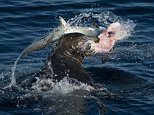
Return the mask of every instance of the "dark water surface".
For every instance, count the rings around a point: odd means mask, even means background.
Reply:
[[[105,105],[106,109],[105,115],[114,115],[116,114],[121,115],[154,115],[154,36],[154,0],[118,0],[72,0],[74,1],[66,0],[0,0],[0,90],[0,115],[21,114],[55,114],[53,115],[62,114],[80,114],[95,115],[99,114],[99,105],[96,100],[98,100]],[[100,56],[87,57],[84,61],[84,65],[88,71],[92,74],[94,80],[100,84],[104,84],[110,91],[110,95],[98,92],[91,98],[86,98],[87,92],[74,92],[73,94],[61,95],[51,95],[48,91],[48,93],[41,92],[25,93],[25,91],[19,90],[13,87],[9,89],[5,87],[10,83],[11,69],[16,59],[25,48],[33,41],[47,34],[51,30],[58,25],[58,16],[62,16],[67,20],[85,12],[101,13],[104,11],[108,11],[126,20],[133,20],[136,26],[131,37],[118,43],[111,54],[109,56],[109,60],[104,65],[101,61]],[[19,64],[17,66],[17,70],[16,75],[17,79],[23,79],[26,77],[33,77],[32,73],[39,71],[51,48],[46,48],[35,52],[20,60]]]

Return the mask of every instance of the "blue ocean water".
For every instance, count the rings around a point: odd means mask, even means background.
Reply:
[[[121,115],[125,114],[132,115],[150,115],[154,114],[154,42],[153,38],[154,26],[154,1],[152,0],[144,1],[146,0],[135,0],[137,1],[129,0],[122,1],[114,0],[76,0],[72,1],[68,0],[1,0],[0,3],[0,76],[0,114],[4,115],[15,114],[66,114],[66,110],[70,110],[67,114],[78,114],[95,115],[99,114],[99,107],[94,99],[98,99],[105,105],[106,109],[105,114],[110,115],[116,114]],[[76,94],[52,96],[47,93],[41,95],[36,92],[32,94],[28,93],[25,94],[21,89],[20,93],[17,89],[6,89],[5,87],[10,83],[11,69],[16,59],[25,48],[36,39],[41,38],[58,25],[58,17],[61,16],[67,20],[84,13],[97,13],[99,14],[105,11],[108,12],[126,20],[132,20],[136,25],[136,26],[132,34],[128,39],[121,41],[116,45],[107,62],[102,64],[100,56],[87,57],[84,61],[84,65],[88,72],[92,73],[93,79],[97,82],[106,86],[110,91],[112,95],[96,94],[93,99],[86,99],[88,103],[85,103],[83,92],[80,94],[79,92]],[[32,77],[32,73],[39,71],[44,62],[47,58],[48,53],[50,52],[50,48],[46,48],[35,52],[20,60],[17,66],[16,74],[17,80],[27,77]],[[78,94],[82,97],[73,97]],[[70,105],[75,105],[76,110]],[[62,104],[59,100],[65,100]],[[78,104],[72,103],[78,101]],[[69,106],[66,108],[63,106]],[[83,110],[84,112],[79,112]]]

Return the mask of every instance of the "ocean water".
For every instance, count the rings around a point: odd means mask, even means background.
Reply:
[[[0,0],[0,115],[32,114],[33,115],[47,114],[54,115],[96,115],[100,114],[113,115],[121,115],[125,114],[130,115],[154,115],[154,34],[153,36],[154,28],[154,1],[150,0],[147,1],[143,0],[138,0],[134,1],[130,0],[121,1],[115,0],[72,0],[74,1],[66,0]],[[83,66],[92,76],[96,83],[103,85],[102,89],[98,91],[90,92],[90,87],[83,84],[79,87],[68,83],[66,78],[55,86],[54,90],[42,91],[37,83],[32,86],[31,82],[26,81],[28,79],[34,78],[36,74],[42,66],[52,48],[50,46],[41,50],[32,53],[23,58],[18,62],[15,74],[17,85],[16,87],[8,87],[11,81],[12,68],[16,59],[25,48],[35,40],[39,39],[46,35],[59,24],[58,19],[59,16],[61,16],[73,25],[86,25],[90,26],[91,23],[88,21],[91,17],[96,20],[99,25],[103,26],[107,25],[109,21],[122,21],[126,23],[126,31],[131,31],[131,35],[126,35],[127,39],[119,41],[109,55],[107,62],[102,63],[102,54],[84,58]],[[49,81],[43,81],[43,83],[51,83],[50,79]],[[20,83],[25,80],[26,86]]]

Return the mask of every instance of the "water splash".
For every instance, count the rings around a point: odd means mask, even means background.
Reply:
[[[110,23],[114,22],[118,22],[123,20],[122,18],[116,15],[110,11],[104,11],[101,13],[95,13],[87,11],[88,12],[81,13],[70,19],[68,21],[69,24],[77,26],[92,26],[93,21],[94,21],[100,26],[107,27]]]
[[[93,26],[93,22],[95,22],[99,25],[98,26],[102,27],[106,27],[110,24],[114,22],[119,22],[121,25],[121,30],[119,34],[118,35],[119,40],[123,40],[122,39],[130,37],[132,33],[133,32],[136,25],[134,22],[134,21],[127,19],[128,20],[123,19],[119,16],[116,15],[110,11],[104,11],[101,13],[94,13],[90,12],[86,11],[88,12],[81,13],[72,18],[68,20],[68,23],[75,26]]]
[[[63,94],[69,93],[74,91],[77,90],[83,90],[90,91],[95,89],[89,85],[88,85],[84,83],[78,82],[80,81],[75,80],[75,83],[71,83],[70,80],[73,80],[67,77],[65,77],[65,78],[61,80],[61,81],[56,83],[54,88],[53,89],[54,92],[59,92]]]
[[[40,91],[38,92],[43,91],[51,90],[54,86],[55,84],[56,83],[52,81],[54,80],[49,78],[47,79],[41,79],[37,77],[36,78],[37,81],[32,85],[32,89],[36,91]]]
[[[0,79],[2,82],[4,78],[4,74],[3,71],[0,75]]]
[[[16,83],[16,81],[15,72],[17,64],[19,60],[22,56],[24,52],[24,50],[19,56],[14,63],[13,67],[11,69],[12,72],[10,80],[11,80],[10,85],[9,83],[9,87],[18,85]]]
[[[132,20],[130,20],[124,21],[122,20],[120,21],[121,27],[117,37],[119,39],[117,40],[122,40],[127,38],[131,36],[132,32],[133,32],[136,25]]]
[[[72,92],[76,90],[84,90],[89,91],[94,90],[94,87],[91,86],[84,83],[82,83],[74,79],[66,77],[63,78],[63,79],[58,82],[54,82],[53,79],[43,79],[35,78],[38,80],[33,84],[32,89],[35,91],[41,92],[44,91],[50,91],[59,93],[64,94]],[[73,84],[72,82],[73,80]]]

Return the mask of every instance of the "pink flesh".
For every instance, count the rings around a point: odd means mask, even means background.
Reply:
[[[100,42],[96,43],[92,41],[91,42],[91,50],[92,50],[96,53],[98,53],[109,52],[113,47],[116,41],[116,35],[120,28],[120,25],[117,21],[116,23],[111,23],[113,24],[109,25],[109,27],[98,36],[99,40],[99,41]],[[109,32],[111,31],[115,33],[116,34],[112,34],[110,37],[108,33]]]

